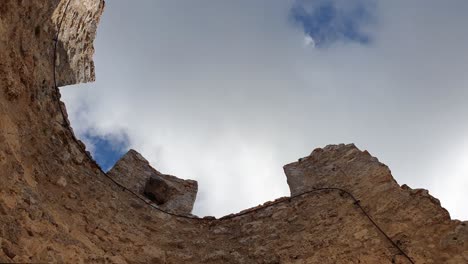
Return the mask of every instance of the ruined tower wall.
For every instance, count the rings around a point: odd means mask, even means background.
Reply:
[[[269,203],[232,217],[218,220],[181,218],[162,213],[113,183],[82,150],[82,146],[74,138],[54,83],[54,40],[60,20],[64,16],[57,45],[57,84],[62,85],[94,80],[94,69],[92,59],[94,34],[105,3],[101,0],[72,0],[67,8],[67,1],[3,0],[0,4],[0,262],[131,263],[392,263],[409,263],[388,240],[358,209],[353,200],[337,191],[322,191]],[[285,167],[293,195],[306,190],[300,188],[333,185],[340,185],[359,198],[363,206],[416,263],[463,263],[468,260],[466,223],[450,220],[448,215],[426,191],[402,188],[393,180],[388,169],[369,155],[349,146],[338,146],[323,149],[299,162]],[[344,181],[330,166],[336,166],[348,175]]]

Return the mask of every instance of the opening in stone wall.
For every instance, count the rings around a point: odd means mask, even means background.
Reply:
[[[182,9],[179,3],[164,1],[108,1],[95,44],[96,82],[61,89],[74,130],[86,144],[102,167],[107,171],[130,149],[136,149],[159,171],[186,179],[197,180],[199,189],[194,213],[200,215],[225,215],[289,194],[282,166],[302,156],[308,155],[315,147],[335,143],[352,143],[369,151],[391,167],[395,178],[412,186],[430,189],[456,217],[467,218],[460,205],[466,198],[465,194],[467,167],[457,160],[467,152],[466,131],[466,79],[462,71],[445,69],[462,69],[466,58],[458,50],[463,50],[464,40],[449,44],[451,48],[444,54],[434,52],[456,33],[437,30],[443,27],[414,23],[411,33],[404,29],[415,15],[433,24],[437,15],[430,13],[418,14],[406,13],[393,16],[396,11],[385,4],[352,3],[344,9],[338,4],[311,5],[303,1],[283,3],[184,3]],[[448,19],[443,28],[460,28]],[[432,30],[443,36],[426,42],[428,36],[435,36]],[[394,39],[412,39],[414,42],[394,43]]]

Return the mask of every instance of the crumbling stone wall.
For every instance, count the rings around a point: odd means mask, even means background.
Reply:
[[[456,263],[463,263],[467,254],[468,244],[467,236],[468,232],[467,222],[451,221],[448,211],[441,207],[439,200],[433,197],[425,189],[412,189],[406,185],[401,186],[394,180],[388,167],[381,163],[366,151],[362,152],[352,144],[343,145],[332,145],[314,150],[310,156],[303,158],[296,162],[286,165],[284,169],[292,196],[316,188],[331,187],[340,188],[351,191],[354,195],[360,199],[360,203],[373,218],[393,240],[398,242],[419,263],[430,262],[426,259],[417,257],[436,253],[441,263],[445,263],[450,259]],[[449,234],[446,230],[452,230]]]
[[[221,219],[183,218],[169,215],[153,209],[144,202],[113,183],[82,150],[62,114],[57,92],[53,84],[53,44],[59,15],[64,13],[66,0],[1,0],[0,8],[0,262],[129,263],[409,263],[381,233],[356,208],[354,202],[339,192],[331,191],[316,192],[290,199],[286,198]],[[447,213],[427,191],[400,187],[392,178],[387,167],[379,163],[367,153],[350,146],[331,146],[314,152],[311,156],[284,167],[293,193],[320,186],[331,185],[344,187],[360,199],[362,206],[401,248],[417,263],[464,263],[468,262],[467,223],[450,219]],[[93,79],[92,46],[95,29],[104,5],[102,0],[71,0],[63,25],[58,58],[58,84],[69,84]]]
[[[187,215],[191,214],[195,202],[198,189],[198,183],[193,180],[184,180],[171,175],[163,174],[152,167],[146,159],[139,153],[132,149],[122,156],[107,174],[111,177],[116,179],[121,185],[138,194],[144,195],[152,201],[158,207],[168,212]]]

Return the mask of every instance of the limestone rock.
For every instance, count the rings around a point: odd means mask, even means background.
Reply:
[[[196,181],[190,180],[184,180],[170,175],[166,175],[161,173],[152,167],[149,163],[141,154],[134,150],[129,150],[115,165],[108,173],[108,175],[117,179],[122,184],[136,193],[143,194],[158,205],[162,209],[179,214],[191,214],[198,190],[198,185]]]

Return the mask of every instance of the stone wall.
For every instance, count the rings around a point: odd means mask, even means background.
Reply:
[[[387,233],[394,240],[407,250],[410,255],[417,256],[435,254],[439,260],[458,259],[453,263],[463,263],[463,254],[467,255],[468,243],[468,227],[466,222],[452,221],[447,210],[441,207],[439,200],[431,196],[427,190],[421,189],[412,189],[406,185],[401,186],[394,180],[388,167],[380,162],[366,151],[361,151],[352,144],[342,145],[332,145],[314,150],[310,156],[300,159],[296,162],[286,165],[284,169],[292,195],[319,188],[340,188],[349,191],[360,200],[360,203],[373,218]],[[422,258],[414,257],[418,264],[428,260]],[[449,234],[446,230],[452,230]]]
[[[198,182],[191,180],[184,180],[171,175],[162,174],[151,166],[147,160],[139,153],[132,149],[122,156],[107,174],[115,179],[124,186],[137,194],[144,195],[152,201],[154,205],[168,212],[187,215],[191,214],[198,190]]]
[[[58,86],[62,86],[84,82],[95,81],[95,74],[94,63],[92,57],[94,53],[93,41],[95,37],[100,17],[104,8],[104,0],[85,1],[79,0],[62,0],[52,15],[52,19],[54,23],[59,30],[58,39],[59,43],[57,53],[57,68]]]
[[[59,15],[63,13],[65,1],[13,0],[1,0],[0,8],[0,262],[123,263],[409,263],[361,212],[350,198],[337,191],[316,192],[292,198],[285,198],[221,219],[176,217],[158,211],[112,182],[82,150],[62,114],[57,92],[53,84],[53,40]],[[345,188],[359,199],[363,207],[387,233],[416,263],[468,263],[467,223],[450,219],[449,215],[427,191],[400,186],[393,180],[388,169],[369,154],[348,145],[339,145],[316,150],[312,155],[285,167],[292,193],[297,194],[308,189],[331,185]],[[71,0],[60,41],[58,72],[60,85],[93,80],[92,53],[92,42],[103,4],[100,0]]]

